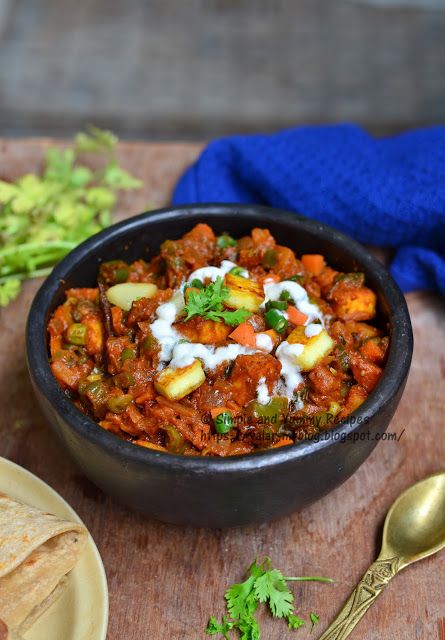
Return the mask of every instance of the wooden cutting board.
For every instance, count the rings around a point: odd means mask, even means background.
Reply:
[[[261,615],[264,640],[295,638],[316,638],[331,621],[378,550],[383,519],[394,498],[412,483],[445,467],[444,407],[445,395],[445,301],[430,294],[412,293],[407,296],[415,337],[414,360],[405,393],[388,431],[397,439],[382,441],[358,472],[334,492],[302,512],[270,524],[235,530],[209,530],[172,526],[145,519],[116,504],[84,478],[52,436],[36,404],[25,367],[24,332],[27,312],[39,282],[27,283],[21,296],[6,309],[0,309],[0,384],[2,404],[0,415],[0,454],[31,470],[58,491],[75,509],[91,531],[100,550],[108,576],[110,595],[109,640],[195,640],[207,638],[204,632],[209,615],[224,613],[223,594],[229,583],[242,580],[245,569],[254,558],[268,555],[286,575],[326,575],[335,579],[335,585],[304,583],[294,587],[297,612],[306,618],[312,610],[320,615],[319,627],[310,635],[310,626],[291,633],[284,622]],[[445,551],[408,569],[394,580],[352,635],[356,640],[445,640]],[[119,148],[121,163],[145,181],[143,191],[127,194],[120,204],[118,218],[168,204],[172,187],[183,169],[195,158],[201,147],[193,144],[124,143]],[[28,171],[38,171],[48,140],[0,141],[0,179],[12,179]]]

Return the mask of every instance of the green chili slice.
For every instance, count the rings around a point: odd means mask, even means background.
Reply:
[[[160,428],[165,432],[167,437],[167,441],[166,445],[169,451],[173,453],[183,453],[185,446],[185,441],[182,435],[174,425],[164,425]]]
[[[288,325],[288,321],[287,320],[278,309],[271,308],[265,315],[265,319],[268,325],[279,333],[283,333],[287,329]]]
[[[84,324],[80,323],[73,323],[68,327],[67,332],[67,339],[71,344],[80,345],[85,345],[86,342],[87,328]]]
[[[283,290],[280,295],[280,301],[285,301],[291,304],[295,304],[295,303],[291,295],[288,290]]]
[[[342,282],[358,288],[364,286],[365,278],[364,273],[360,272],[353,272],[349,273],[344,273],[336,275],[334,279],[334,285]]]
[[[142,343],[142,350],[145,352],[154,352],[158,346],[158,342],[157,341],[152,334],[148,334],[144,339]]]
[[[128,406],[132,401],[132,396],[127,394],[116,396],[111,396],[107,401],[107,406],[110,411],[114,413],[122,413]]]
[[[233,267],[229,272],[231,274],[238,276],[244,277],[243,274],[245,271],[246,270],[242,267],[236,266],[237,267]]]
[[[124,348],[121,354],[121,358],[120,358],[122,363],[129,359],[131,359],[135,358],[136,355],[134,350],[131,348]]]
[[[279,310],[284,311],[288,308],[288,303],[285,301],[271,301],[271,300],[266,303],[266,311],[268,311],[271,309],[275,309]]]
[[[288,280],[296,282],[300,284],[303,284],[304,282],[304,275],[300,274],[296,274],[288,278]]]
[[[280,425],[288,408],[288,399],[283,397],[273,397],[265,406],[256,401],[252,403],[253,416],[258,419],[264,424],[276,425]]]
[[[129,270],[126,268],[118,268],[114,273],[114,283],[117,284],[126,282],[129,276]]]
[[[276,265],[278,257],[278,252],[274,249],[270,249],[265,252],[265,253],[262,260],[262,266],[266,268],[271,268]]]

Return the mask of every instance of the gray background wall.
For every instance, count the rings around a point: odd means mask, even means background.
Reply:
[[[146,0],[0,0],[0,135],[70,134],[88,122],[110,126],[124,137],[199,138],[240,131],[269,130],[298,123],[355,120],[380,133],[445,120],[445,0]]]

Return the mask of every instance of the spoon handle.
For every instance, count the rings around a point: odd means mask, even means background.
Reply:
[[[378,559],[372,563],[362,578],[344,606],[337,616],[334,621],[324,633],[319,640],[343,640],[348,637],[351,632],[364,615],[383,589],[397,572],[399,568],[399,559],[395,557],[390,559]]]

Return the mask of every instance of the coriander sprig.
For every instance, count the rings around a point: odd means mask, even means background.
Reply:
[[[199,316],[217,322],[223,321],[230,326],[235,326],[241,324],[250,316],[250,312],[244,309],[238,309],[234,311],[229,311],[223,307],[223,302],[228,298],[229,294],[228,288],[224,286],[222,277],[219,275],[215,281],[200,289],[189,288],[187,292],[187,303],[183,309],[186,313],[185,322],[195,316]]]
[[[120,189],[132,189],[141,187],[142,183],[118,165],[115,155],[116,137],[111,133],[91,126],[87,132],[77,134],[74,145],[64,150],[50,148],[47,153],[45,167],[42,175],[26,174],[13,183],[0,181],[0,306],[5,306],[19,294],[23,279],[47,275],[55,264],[79,243],[110,224],[112,210],[116,202],[116,191]],[[103,160],[103,167],[96,172],[79,162],[80,153],[99,153]]]
[[[293,612],[294,598],[287,585],[287,581],[305,581],[334,582],[329,578],[315,576],[299,577],[284,577],[282,572],[270,566],[270,558],[266,557],[262,563],[254,561],[248,570],[248,577],[244,582],[231,585],[225,594],[229,616],[224,615],[220,624],[213,615],[209,620],[206,630],[207,634],[213,636],[220,634],[227,640],[233,639],[229,632],[234,630],[238,631],[240,640],[260,640],[260,631],[258,622],[254,615],[260,603],[267,603],[273,616],[279,618],[284,618],[287,622],[289,629],[299,629],[306,621]],[[313,628],[320,618],[312,611],[309,618]]]

